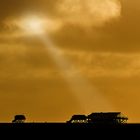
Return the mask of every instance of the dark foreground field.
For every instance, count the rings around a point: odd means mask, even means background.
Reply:
[[[86,130],[105,130],[109,129],[116,130],[122,130],[120,129],[124,130],[126,130],[124,129],[129,130],[133,129],[138,130],[140,129],[140,123],[134,123],[136,124],[131,123],[127,124],[112,124],[114,125],[108,124],[92,124],[88,123],[90,124],[82,123],[0,123],[0,130],[22,130],[26,131],[27,129],[27,131],[31,129],[36,130],[42,129],[43,130],[48,130],[50,131],[55,130],[59,131],[60,130],[65,130],[67,131],[72,130],[70,131],[74,130],[78,130],[78,129],[83,131]]]
[[[51,137],[51,138],[55,137],[59,138],[63,137],[66,139],[80,137],[86,138],[91,137],[89,138],[96,137],[103,137],[107,138],[112,137],[112,139],[119,137],[123,137],[133,136],[131,137],[137,136],[137,138],[140,138],[140,124],[120,124],[116,125],[102,124],[83,124],[55,123],[0,123],[0,130],[1,134],[7,134],[4,136],[8,136],[12,137],[17,135],[21,135],[20,136],[19,138],[28,135],[37,137],[35,136],[44,137]]]

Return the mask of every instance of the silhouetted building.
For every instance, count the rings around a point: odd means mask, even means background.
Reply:
[[[26,119],[27,118],[23,115],[17,115],[13,118],[15,119],[11,122],[14,123],[24,123]]]
[[[100,113],[95,112],[97,113],[93,113],[89,115],[88,116],[88,122],[90,123],[94,123],[95,124],[96,123],[101,124],[105,123],[106,124],[117,124],[126,123],[128,119],[128,118],[123,116],[121,113],[122,112],[98,112]]]
[[[69,123],[88,123],[88,120],[86,115],[73,115],[71,119],[68,121],[66,122]]]
[[[87,116],[85,115],[73,115],[71,119],[68,121],[66,122],[69,123],[87,123],[102,124],[122,124],[127,122],[128,118],[122,115],[121,112],[94,112],[96,113],[91,113],[91,114]]]

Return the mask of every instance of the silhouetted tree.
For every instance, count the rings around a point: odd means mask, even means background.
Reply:
[[[24,123],[26,119],[27,118],[23,115],[15,115],[14,120],[11,122],[16,123]]]

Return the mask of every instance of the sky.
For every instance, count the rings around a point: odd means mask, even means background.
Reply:
[[[140,88],[140,41],[139,37],[140,35],[139,0],[132,1],[132,0],[65,0],[5,0],[0,2],[0,115],[0,122],[11,121],[16,114],[25,114],[28,121],[55,122],[66,121],[70,119],[73,114],[89,114],[93,112],[116,112],[121,112],[129,118],[129,122],[140,122],[140,94],[139,96]]]

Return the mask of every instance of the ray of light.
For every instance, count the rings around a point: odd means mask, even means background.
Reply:
[[[63,54],[61,50],[59,49],[55,45],[51,40],[47,34],[39,36],[40,39],[46,48],[47,51],[49,52],[50,56],[54,61],[57,66],[61,72],[62,76],[65,77],[67,83],[72,92],[74,97],[75,97],[84,113],[88,113],[94,111],[110,111],[115,109],[113,107],[106,98],[105,96],[101,95],[101,93],[89,83],[89,81],[79,73],[76,71],[78,71],[76,67],[73,67],[73,66],[72,62],[65,57],[65,59],[62,54]]]
[[[37,36],[43,44],[45,46],[46,50],[55,63],[59,69],[62,75],[65,79],[71,91],[79,104],[79,105],[83,111],[83,113],[87,113],[93,111],[106,111],[113,110],[113,109],[112,105],[110,105],[107,99],[89,83],[87,79],[82,76],[74,66],[72,62],[65,57],[64,56],[62,51],[56,47],[52,40],[51,40],[46,32],[47,31],[43,32],[43,28],[45,30],[42,26],[43,26],[42,20],[38,19],[34,20],[28,20],[26,19],[24,23],[24,25],[22,21],[22,25],[26,26],[25,27],[25,29],[29,29],[29,32],[31,32]],[[41,31],[41,35],[40,33]]]

